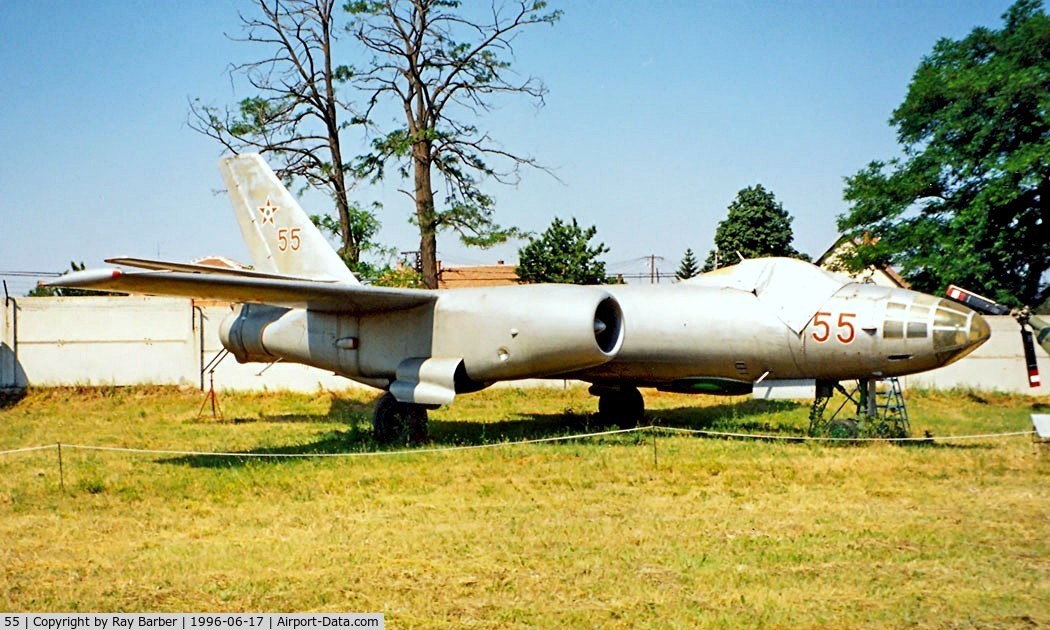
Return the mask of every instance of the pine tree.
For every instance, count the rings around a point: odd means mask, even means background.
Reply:
[[[687,248],[678,270],[675,275],[678,280],[685,280],[698,275],[699,271],[698,261],[697,261],[691,248]]]

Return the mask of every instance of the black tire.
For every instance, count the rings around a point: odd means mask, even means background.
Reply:
[[[615,425],[621,428],[634,428],[641,422],[644,416],[644,400],[639,390],[635,387],[626,386],[616,390],[607,391],[599,396],[598,413],[598,419],[601,426],[611,426]]]
[[[428,438],[428,425],[427,411],[423,406],[399,402],[389,393],[381,398],[377,404],[373,419],[374,436],[377,442],[384,444],[396,444],[400,445],[425,443]]]

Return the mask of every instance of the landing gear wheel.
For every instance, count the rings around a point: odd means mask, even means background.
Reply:
[[[426,408],[420,405],[399,402],[389,393],[381,398],[377,404],[373,420],[374,436],[377,442],[384,444],[399,444],[422,443],[427,441],[428,435],[427,425],[428,421]]]
[[[609,426],[616,425],[622,428],[635,428],[643,418],[644,412],[644,400],[638,389],[632,386],[624,386],[618,389],[608,390],[599,394],[598,419],[602,426]]]

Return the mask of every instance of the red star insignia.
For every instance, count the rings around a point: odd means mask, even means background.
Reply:
[[[264,224],[269,223],[274,226],[274,216],[280,207],[272,205],[272,204],[269,198],[267,198],[264,206],[260,206],[258,209],[262,217],[262,223]]]

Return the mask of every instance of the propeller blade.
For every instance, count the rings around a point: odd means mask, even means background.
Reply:
[[[1041,386],[1041,381],[1036,358],[1034,346],[1033,333],[1022,327],[1021,332],[1029,383],[1030,387],[1034,388]]]
[[[946,291],[948,297],[980,312],[991,315],[1005,315],[1010,313],[1010,309],[984,297],[972,292],[953,285],[949,285]]]

